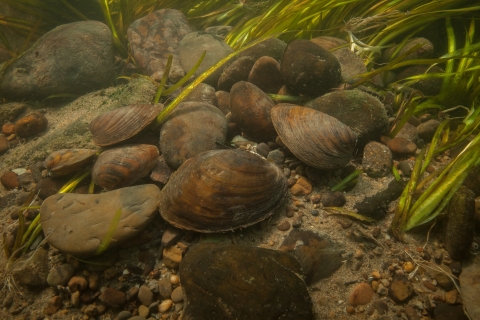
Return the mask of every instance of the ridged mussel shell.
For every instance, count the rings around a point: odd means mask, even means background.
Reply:
[[[89,149],[62,149],[53,152],[45,159],[44,164],[48,172],[51,177],[58,177],[67,175],[78,170],[82,168],[90,162],[92,162],[92,160],[97,151]]]
[[[109,111],[98,116],[91,121],[89,128],[92,134],[92,138],[95,144],[99,146],[110,146],[124,141],[132,137],[151,123],[160,112],[163,106],[160,104],[151,105],[147,104],[138,104],[119,108]]]
[[[351,160],[357,138],[356,134],[347,126],[335,118],[314,109],[287,104],[279,104],[271,110],[272,121],[279,136],[282,141],[295,156],[306,164],[316,168],[328,170],[340,168],[344,166]]]
[[[256,155],[246,151],[229,149],[206,151],[186,161],[172,176],[162,192],[160,203],[160,214],[167,221],[178,228],[208,233],[213,232],[222,232],[252,225],[269,217],[280,204],[287,190],[286,180],[281,170],[276,166]]]
[[[159,156],[158,148],[152,145],[141,144],[137,145],[127,145],[111,149],[103,152],[97,159],[92,170],[92,176],[94,183],[108,190],[111,190],[132,185],[139,179],[146,176],[152,170],[156,163]]]

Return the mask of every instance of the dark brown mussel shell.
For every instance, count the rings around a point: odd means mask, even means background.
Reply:
[[[158,148],[152,145],[141,144],[139,145],[127,145],[108,150],[100,154],[96,161],[92,170],[92,176],[94,183],[107,190],[111,190],[131,185],[141,178],[147,176],[155,165],[159,156],[159,152]]]
[[[85,166],[92,161],[93,158],[97,151],[89,149],[63,149],[52,152],[45,160],[44,165],[48,172],[51,177],[57,177],[64,176],[83,168]]]
[[[351,159],[356,144],[357,136],[350,128],[335,118],[314,109],[287,104],[279,104],[271,110],[272,121],[277,132],[281,140],[292,153],[299,159],[308,165],[317,168],[326,170],[340,168],[346,165]]]
[[[272,215],[275,209],[280,206],[287,189],[286,180],[281,170],[273,164],[250,152],[239,150],[230,149],[206,151],[184,162],[172,176],[162,191],[160,203],[160,214],[169,223],[179,228],[207,233],[218,232],[223,232],[252,225],[259,222]]]
[[[147,104],[137,104],[118,108],[100,115],[91,121],[89,128],[92,134],[94,143],[99,146],[110,146],[124,141],[132,137],[150,124],[160,112],[164,105],[158,104],[153,105]]]

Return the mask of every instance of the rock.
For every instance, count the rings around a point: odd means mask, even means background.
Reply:
[[[28,104],[20,102],[12,102],[8,103],[0,104],[0,125],[2,125],[6,122],[15,122],[16,120],[29,106]]]
[[[321,36],[310,39],[310,41],[324,48],[325,49],[330,51],[330,50],[347,44],[347,41],[344,40],[339,38],[327,36]]]
[[[460,320],[467,320],[469,319],[464,313],[462,305],[457,305],[453,306],[443,303],[439,303],[433,310],[435,320],[453,320],[451,319]],[[478,319],[474,317],[470,314],[470,319]]]
[[[390,150],[394,153],[403,155],[414,154],[417,148],[416,144],[413,142],[404,138],[400,137],[397,137],[390,140],[387,145]]]
[[[400,303],[406,302],[414,293],[413,287],[409,280],[403,276],[395,275],[389,287],[388,292],[389,295],[395,302]]]
[[[471,190],[464,186],[461,186],[455,193],[449,202],[447,210],[448,222],[446,223],[445,234],[445,243],[447,251],[452,259],[460,260],[468,256],[474,236],[475,228],[475,195]]]
[[[398,138],[404,138],[413,142],[416,143],[418,139],[418,135],[417,128],[411,124],[407,122],[403,126],[396,136]]]
[[[159,306],[158,309],[160,313],[164,313],[169,310],[172,306],[173,305],[173,301],[171,299],[167,299],[163,301],[162,301]]]
[[[445,293],[445,302],[446,302],[451,305],[453,305],[457,302],[458,292],[455,288],[454,290],[449,291]]]
[[[411,174],[412,169],[408,160],[403,160],[405,161],[400,161],[398,165],[398,169],[404,174],[402,175],[409,177]]]
[[[153,293],[148,286],[144,285],[140,286],[138,294],[138,300],[145,306],[149,306],[153,301]]]
[[[183,260],[180,267],[181,281],[186,301],[183,316],[187,319],[192,317],[196,319],[214,319],[227,318],[250,319],[276,319],[281,314],[283,319],[313,319],[313,307],[306,287],[302,279],[297,275],[301,273],[300,263],[288,253],[260,248],[237,245],[210,243],[201,243],[191,248]]]
[[[280,72],[280,63],[276,60],[268,56],[264,56],[259,58],[252,67],[250,72],[248,76],[248,81],[256,86],[266,93],[276,94],[279,90],[282,87],[283,83]]]
[[[282,222],[277,225],[277,229],[281,231],[285,231],[289,230],[291,226],[288,220],[283,220]]]
[[[368,72],[362,58],[358,56],[348,48],[341,48],[332,52],[332,54],[336,57],[340,64],[341,68],[341,77],[344,82],[352,84],[358,80],[359,80],[358,75]]]
[[[358,178],[357,184],[351,191],[346,194],[347,200],[347,205],[350,204],[356,209],[358,213],[375,219],[382,219],[388,212],[388,207],[390,203],[401,195],[405,184],[402,180],[398,181],[391,175],[378,179],[371,178],[364,174],[361,174]]]
[[[285,155],[281,150],[275,149],[277,150],[270,151],[267,157],[267,160],[276,164],[279,165],[283,164],[285,159]]]
[[[1,184],[6,188],[4,189],[10,190],[15,189],[20,187],[20,183],[18,179],[18,177],[14,172],[10,171],[5,173],[0,177],[0,180]]]
[[[173,247],[164,248],[163,253],[163,261],[165,265],[169,268],[173,269],[177,269],[178,268],[183,256],[183,252],[181,249],[176,246],[171,246]]]
[[[374,141],[372,141],[365,146],[362,161],[362,166],[365,171],[370,177],[375,178],[383,177],[390,174],[392,165],[393,158],[392,153],[389,148],[382,144]]]
[[[107,288],[100,294],[99,298],[103,303],[110,307],[115,308],[119,308],[123,306],[126,302],[126,294],[121,291],[111,288]]]
[[[265,158],[269,156],[268,155],[270,151],[270,149],[267,144],[262,142],[263,143],[259,143],[256,148],[257,153]]]
[[[443,79],[441,78],[425,78],[423,79],[418,79],[414,82],[409,85],[410,88],[418,90],[422,92],[426,96],[434,96],[439,95],[442,87]],[[436,65],[432,66],[420,65],[415,65],[407,67],[398,74],[395,79],[395,82],[414,76],[423,74],[432,73],[445,73],[445,70]]]
[[[9,147],[9,143],[7,139],[4,135],[0,135],[0,155],[1,155],[8,151]]]
[[[342,207],[344,206],[346,202],[346,198],[344,194],[341,192],[336,192],[329,192],[323,193],[320,202],[324,207]]]
[[[200,153],[205,151],[217,149],[217,143],[224,144],[226,140],[227,130],[227,122],[225,117],[219,109],[210,104],[198,102],[186,102],[178,105],[172,113],[167,118],[162,126],[160,133],[160,148],[163,155],[168,164],[174,168],[178,168],[182,163]]]
[[[95,318],[102,314],[106,311],[106,307],[102,304],[90,304],[83,309],[83,311],[85,314],[87,316],[91,318]]]
[[[440,265],[440,268],[444,270],[444,272],[438,272],[434,275],[434,279],[437,281],[438,285],[446,291],[450,291],[451,290],[455,287],[452,279],[451,278],[451,273],[449,267],[444,265]]]
[[[215,94],[217,98],[217,106],[226,116],[230,111],[230,96],[229,92],[218,90],[220,91],[216,91]]]
[[[352,306],[356,307],[356,306],[369,304],[374,294],[374,292],[370,285],[366,283],[361,283],[357,285],[356,285],[351,292],[349,298],[349,302]]]
[[[232,26],[225,26],[222,25],[218,26],[206,27],[204,31],[212,34],[222,39],[224,39],[233,28]]]
[[[169,55],[172,54],[172,64],[169,75],[170,82],[178,82],[185,74],[180,59],[180,43],[186,34],[192,31],[187,19],[183,13],[177,10],[169,9],[163,9],[152,12],[144,17],[133,22],[127,30],[128,41],[131,47],[132,55],[136,62],[138,67],[147,75],[159,82],[162,78]]]
[[[312,184],[304,177],[300,177],[292,187],[291,189],[291,193],[295,196],[307,195],[311,193],[313,189]]]
[[[140,317],[147,318],[149,316],[150,312],[149,308],[148,307],[144,305],[140,305],[138,308],[138,312]]]
[[[127,301],[131,301],[137,297],[138,296],[139,288],[135,286],[133,287],[131,287],[127,292],[126,297]]]
[[[75,273],[75,269],[71,264],[65,263],[63,264],[57,265],[52,268],[49,272],[47,278],[48,285],[55,287],[59,285],[65,286]]]
[[[431,141],[433,137],[436,130],[440,124],[441,123],[437,120],[433,119],[427,121],[420,124],[417,128],[418,136],[422,139],[426,141]]]
[[[161,242],[164,247],[169,247],[177,243],[180,238],[184,235],[185,231],[174,227],[172,226],[168,226],[162,236]]]
[[[171,294],[173,290],[173,287],[171,282],[169,278],[163,278],[158,281],[158,288],[160,296],[164,299],[167,299],[171,297]]]
[[[282,60],[282,56],[287,45],[286,43],[279,39],[272,37],[274,38],[269,38],[257,44],[252,47],[247,49],[239,54],[239,58],[247,56],[252,58],[255,62],[258,59],[263,56],[268,56],[278,61]]]
[[[80,276],[75,276],[71,278],[68,283],[68,287],[70,292],[82,291],[86,289],[88,287],[88,283],[86,279],[84,277]]]
[[[48,250],[42,247],[40,247],[31,253],[24,255],[17,259],[13,267],[12,271],[14,279],[20,283],[27,286],[32,287],[42,288],[48,285],[47,278],[49,270],[48,265]]]
[[[20,137],[24,138],[34,136],[46,130],[47,129],[48,121],[46,117],[42,113],[38,112],[34,112],[20,119],[15,123],[15,133]]]
[[[287,45],[281,60],[281,74],[288,90],[294,93],[308,96],[315,97],[327,92],[331,88],[337,85],[341,80],[341,67],[336,57],[327,50],[307,40],[294,40]]]
[[[380,300],[374,300],[372,304],[375,309],[376,309],[378,314],[381,315],[386,315],[388,312],[388,306],[384,301]]]
[[[215,92],[215,88],[209,85],[204,83],[201,83],[197,86],[196,86],[190,94],[181,101],[184,102],[197,102],[206,103],[214,106],[217,107],[217,98]]]
[[[100,277],[98,273],[94,272],[88,276],[89,289],[94,290],[94,291],[98,289],[100,285]]]
[[[47,302],[47,306],[45,307],[44,312],[47,315],[52,315],[54,314],[63,306],[62,299],[60,296],[54,296]]]
[[[193,75],[197,77],[211,67],[216,63],[233,52],[233,49],[221,39],[209,33],[198,31],[194,31],[185,35],[180,42],[179,53],[182,66],[185,71],[188,71],[192,69],[205,50],[206,54],[200,66]],[[222,66],[208,77],[204,82],[213,86],[216,86],[223,70]]]
[[[429,40],[425,38],[418,37],[416,38],[412,38],[406,41],[406,43],[402,43],[402,48],[398,51],[399,44],[384,51],[382,57],[384,61],[388,61],[393,58],[401,56],[411,49],[417,45],[420,45],[420,47],[403,58],[402,61],[414,59],[422,59],[429,58],[433,55],[434,51],[433,44]],[[395,53],[395,57],[391,56]]]
[[[60,93],[69,94],[81,94],[108,86],[114,75],[113,65],[114,57],[111,32],[108,26],[98,21],[91,20],[70,23],[61,25],[43,35],[34,45],[5,69],[4,75],[0,81],[0,95],[14,99],[36,98],[40,99]]]
[[[150,175],[150,179],[163,185],[165,185],[168,181],[169,180],[171,175],[174,171],[168,164],[165,159],[163,155],[160,155]]]
[[[334,247],[329,239],[325,237],[321,237],[317,234],[311,231],[297,230],[293,229],[289,234],[282,244],[279,250],[293,253],[300,263],[305,276],[305,282],[309,285],[317,282],[322,279],[329,277],[342,266],[342,258],[340,253]],[[301,243],[301,245],[296,244]]]
[[[219,78],[217,86],[217,90],[222,90],[229,93],[231,89],[234,84],[241,81],[247,81],[251,70],[256,61],[253,58],[246,56],[245,57],[241,57],[234,61],[229,66],[225,68]]]
[[[178,303],[183,301],[183,290],[181,286],[178,286],[178,287],[174,289],[171,295],[171,298],[174,303]]]
[[[377,98],[360,90],[355,89],[353,90],[344,90],[328,93],[322,96],[308,102],[304,106],[318,110],[336,118],[341,122],[350,127],[358,136],[357,146],[361,149],[370,141],[378,140],[380,136],[386,132],[388,128],[388,117],[384,106]]]
[[[113,248],[123,242],[134,237],[146,227],[154,217],[157,210],[157,206],[160,190],[154,185],[140,185],[98,194],[59,194],[51,196],[44,201],[40,210],[42,229],[47,236],[47,241],[54,247],[63,252],[71,254],[77,257],[86,257],[94,255],[99,248],[100,244],[105,238],[117,211],[121,208],[121,215],[118,224],[109,244],[109,248]]]
[[[116,319],[119,320],[127,320],[131,318],[132,317],[132,313],[128,311],[122,311],[117,315]]]
[[[263,142],[272,141],[277,134],[274,127],[271,119],[270,112],[274,105],[273,101],[261,90],[256,85],[242,81],[235,84],[230,91],[230,108],[232,115],[232,119],[241,129],[246,139],[257,142]]]
[[[405,313],[407,316],[408,320],[420,320],[420,318],[417,313],[413,306],[408,305],[406,306],[405,307]]]
[[[463,303],[471,319],[480,319],[480,305],[478,302],[478,298],[480,295],[480,256],[476,256],[466,262],[463,266],[463,270],[459,277],[461,293],[462,293]]]
[[[35,189],[35,193],[38,193],[38,195],[41,199],[45,199],[49,197],[58,193],[63,186],[67,181],[68,180],[63,179],[59,179],[45,178],[46,179],[42,179],[36,184]]]

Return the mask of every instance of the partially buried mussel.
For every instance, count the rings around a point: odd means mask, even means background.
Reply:
[[[296,157],[305,163],[313,167],[326,170],[340,168],[344,166],[351,160],[357,138],[356,134],[347,126],[335,118],[314,109],[287,104],[280,104],[271,109],[272,122],[281,140]]]
[[[229,149],[206,151],[184,162],[172,176],[162,191],[160,203],[160,214],[167,221],[178,228],[208,233],[213,232],[222,232],[252,225],[263,220],[273,214],[275,209],[280,205],[287,189],[286,179],[279,168],[255,154],[246,151]]]

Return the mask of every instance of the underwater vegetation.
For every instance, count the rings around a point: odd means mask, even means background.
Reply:
[[[145,0],[0,0],[28,18],[18,18],[18,15],[0,14],[0,46],[14,59],[21,55],[30,42],[59,25],[80,20],[99,20],[105,22],[111,30],[117,54],[134,63],[126,38],[126,31],[133,21],[163,7],[181,10],[198,29],[219,25],[228,25],[232,27],[225,40],[229,45],[238,50],[267,37],[277,37],[287,42],[296,39],[308,39],[319,36],[333,36],[346,38],[349,48],[363,59],[368,71],[352,86],[367,85],[372,78],[379,76],[387,83],[390,72],[409,66],[426,66],[425,73],[390,83],[386,89],[395,93],[394,109],[396,116],[389,136],[393,138],[412,115],[419,115],[427,111],[439,114],[444,120],[438,128],[431,143],[418,154],[412,175],[399,201],[391,229],[399,239],[404,232],[430,221],[442,213],[452,196],[462,184],[471,169],[480,164],[480,97],[480,37],[477,31],[480,19],[480,5],[468,0],[425,1],[421,0],[347,0],[343,1],[323,0],[248,0],[230,1],[208,0],[201,1]],[[402,51],[409,39],[429,34],[436,46],[435,57],[406,59],[418,46]],[[434,157],[457,146],[463,147],[449,164],[435,174],[423,180],[421,175]],[[442,83],[440,93],[426,96],[410,87],[425,79],[439,79]],[[165,109],[169,112],[199,83],[222,64],[219,63],[188,86],[180,96]],[[24,40],[22,45],[10,43],[7,33],[14,34]],[[162,91],[167,78],[160,85],[156,100],[167,93]],[[387,49],[392,49],[388,58],[383,54]],[[166,114],[160,114],[158,119],[159,124]]]

